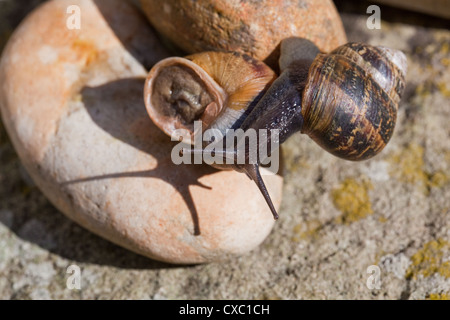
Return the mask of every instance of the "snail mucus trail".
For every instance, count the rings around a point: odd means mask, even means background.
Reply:
[[[221,131],[223,139],[219,141],[211,141],[215,147],[205,147],[198,149],[184,149],[185,153],[202,154],[213,152],[224,159],[226,164],[211,164],[215,167],[243,172],[257,184],[276,220],[278,216],[259,171],[260,164],[264,161],[254,149],[264,146],[270,153],[294,133],[299,131],[306,134],[327,151],[341,158],[356,161],[368,159],[380,152],[391,138],[395,126],[398,104],[404,89],[407,65],[405,55],[397,50],[358,43],[348,43],[325,55],[311,42],[301,38],[288,38],[281,42],[280,73],[279,78],[263,63],[239,53],[208,52],[192,55],[185,58],[168,58],[155,65],[147,77],[144,96],[147,110],[154,123],[174,139],[192,143],[196,133],[192,122],[198,120],[202,122],[204,131],[211,128]],[[261,137],[257,135],[258,142],[254,145],[238,142],[238,145],[244,145],[245,161],[237,162],[240,151],[236,148],[229,150],[228,129],[240,129],[244,132],[266,130],[267,134]],[[276,129],[278,134],[274,145],[270,139]],[[250,159],[252,154],[258,155],[257,159]]]

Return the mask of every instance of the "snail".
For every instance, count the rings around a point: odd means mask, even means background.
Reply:
[[[209,128],[218,128],[222,131],[239,127],[244,131],[264,129],[268,132],[265,139],[258,138],[257,147],[271,145],[272,130],[278,132],[276,144],[278,146],[294,133],[299,131],[307,135],[328,152],[343,159],[355,161],[368,159],[379,153],[389,141],[394,131],[398,105],[404,88],[407,65],[405,56],[401,51],[359,43],[347,43],[326,54],[320,52],[316,45],[304,38],[288,38],[281,42],[280,76],[273,81],[274,76],[263,63],[238,53],[206,52],[183,58],[168,58],[156,64],[147,77],[144,96],[147,110],[153,121],[169,135],[181,128],[188,129],[189,133],[180,138],[192,143],[193,131],[192,120],[200,120]],[[259,172],[259,165],[264,159],[258,158],[256,162],[250,160],[249,156],[253,150],[249,146],[245,151],[245,163],[217,166],[223,169],[231,168],[247,174],[259,187],[276,220],[278,216]],[[220,157],[237,160],[237,149],[217,152]],[[235,103],[236,92],[247,100]],[[185,150],[194,154],[207,152],[203,149]],[[230,92],[227,82],[231,80],[235,84]],[[256,90],[245,93],[248,87]]]

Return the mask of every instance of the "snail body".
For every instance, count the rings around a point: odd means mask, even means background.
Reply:
[[[278,217],[259,173],[260,158],[255,162],[249,161],[253,149],[265,144],[272,153],[272,131],[276,130],[278,134],[276,144],[278,146],[294,133],[299,131],[306,134],[327,151],[343,159],[355,161],[368,159],[380,152],[391,138],[395,125],[398,104],[405,85],[406,59],[402,51],[356,43],[348,43],[327,54],[322,54],[316,46],[308,40],[300,38],[288,38],[281,43],[280,76],[274,81],[267,81],[260,93],[252,92],[245,103],[241,105],[241,110],[245,110],[231,128],[239,127],[245,132],[252,130],[268,130],[265,139],[260,138],[255,146],[249,146],[245,151],[245,162],[241,164],[233,164],[231,168],[245,173],[255,182],[263,194],[275,218]],[[146,104],[152,119],[158,121],[152,114],[153,110],[158,107],[151,104],[155,71],[152,70],[147,80],[146,91]],[[237,149],[220,153],[225,158],[232,157],[237,160]],[[216,120],[221,123],[224,112],[219,110],[216,114]],[[236,75],[242,74],[243,70],[236,68]],[[202,153],[206,150],[194,150],[193,153]],[[225,102],[225,110],[229,107]]]

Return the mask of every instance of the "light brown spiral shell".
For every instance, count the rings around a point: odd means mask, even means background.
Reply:
[[[194,128],[193,121],[198,120],[202,121],[202,129],[215,128],[224,133],[227,129],[239,126],[242,120],[243,115],[251,109],[277,75],[266,65],[244,54],[220,52],[204,52],[183,58],[175,57],[162,60],[153,67],[147,78],[144,96],[147,110],[154,123],[158,126],[167,134],[178,140],[193,143]],[[178,129],[185,129],[184,133]]]
[[[395,125],[398,105],[405,86],[406,64],[406,57],[401,51],[357,43],[350,43],[338,48],[329,54],[319,54],[314,61],[310,68],[308,82],[303,95],[303,106],[302,113],[304,121],[302,132],[307,134],[326,150],[339,157],[349,160],[362,160],[370,158],[380,152],[389,141],[393,133]]]

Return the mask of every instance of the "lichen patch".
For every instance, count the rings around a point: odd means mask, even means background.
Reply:
[[[431,188],[440,188],[447,184],[450,180],[450,176],[443,170],[439,170],[432,172],[425,170],[425,165],[424,156],[425,152],[423,147],[415,143],[411,143],[401,150],[392,155],[389,159],[391,166],[391,174],[402,182],[415,185],[422,190],[425,195],[428,195]]]
[[[312,239],[316,238],[319,234],[319,232],[323,227],[322,223],[318,219],[314,219],[294,226],[293,231],[295,235],[292,237],[292,241],[293,241],[297,242],[301,240]]]
[[[439,239],[433,240],[427,243],[410,258],[412,262],[406,274],[406,279],[416,279],[420,276],[427,277],[438,274],[446,278],[450,278],[450,243],[440,237]]]
[[[444,293],[431,293],[428,297],[427,299],[430,300],[450,300],[450,296],[448,294]]]

